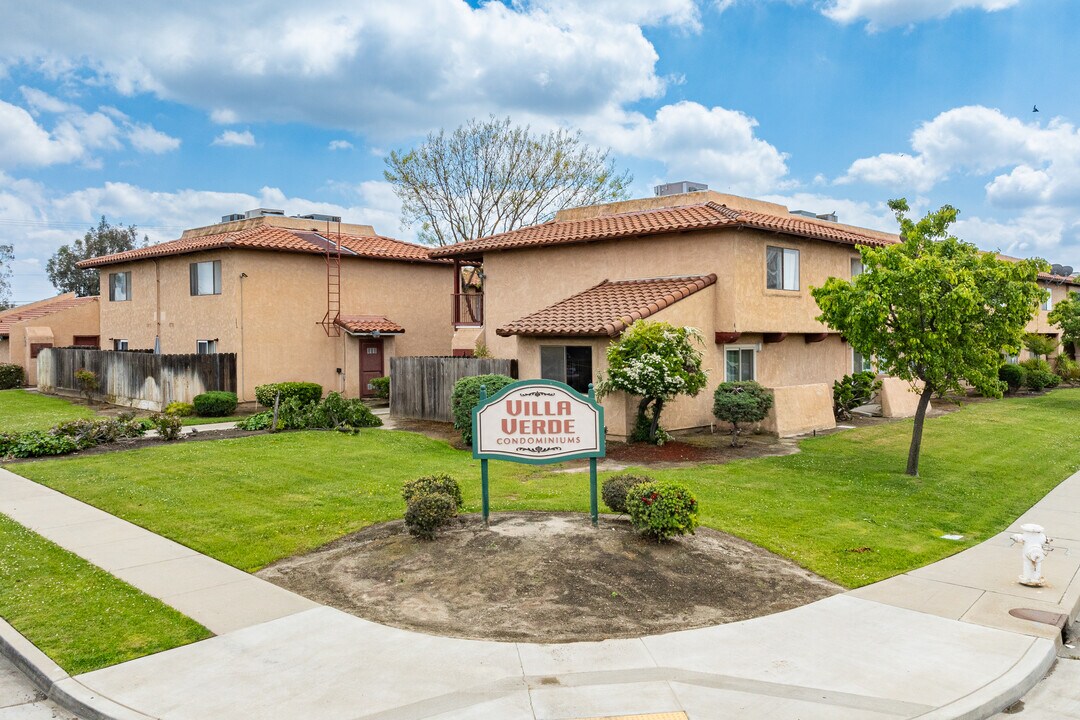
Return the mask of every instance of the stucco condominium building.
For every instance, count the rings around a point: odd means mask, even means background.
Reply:
[[[452,286],[453,262],[432,259],[425,247],[377,235],[371,226],[339,223],[325,217],[287,218],[276,211],[250,211],[252,217],[228,216],[219,224],[185,231],[180,239],[86,261],[79,265],[100,270],[100,346],[108,350],[158,349],[165,354],[237,353],[237,391],[241,400],[253,400],[256,385],[281,381],[311,381],[353,397],[372,395],[371,379],[387,374],[390,356],[446,353],[454,330],[446,315],[446,289]]]
[[[851,278],[862,270],[857,246],[879,246],[899,242],[899,236],[794,213],[781,205],[705,191],[579,208],[561,212],[550,222],[432,251],[432,257],[453,259],[459,266],[481,267],[482,289],[458,292],[452,352],[467,355],[479,341],[496,357],[517,358],[520,376],[562,380],[583,391],[606,368],[606,347],[633,321],[642,318],[698,328],[704,334],[704,366],[711,376],[708,389],[695,398],[682,398],[664,408],[663,424],[670,430],[710,425],[713,389],[722,381],[755,380],[774,390],[776,407],[765,427],[783,435],[833,426],[831,384],[841,376],[872,366],[840,336],[815,319],[820,311],[809,290],[832,277]],[[609,435],[621,437],[631,432],[637,400],[620,394],[604,400]],[[888,378],[881,398],[887,415],[909,415],[916,399],[904,383]],[[1043,277],[1055,303],[1066,295],[1068,278]],[[1055,333],[1046,320],[1047,304],[1030,325],[1031,331]]]
[[[97,347],[99,343],[99,320],[98,297],[78,297],[72,292],[0,312],[0,363],[10,363],[22,366],[26,384],[35,386],[37,379],[37,356],[41,349],[53,347],[83,346]]]

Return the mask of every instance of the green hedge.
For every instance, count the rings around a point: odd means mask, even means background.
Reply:
[[[472,444],[472,434],[471,411],[480,400],[480,388],[484,385],[488,397],[495,395],[504,387],[514,382],[513,378],[498,374],[489,374],[462,378],[455,383],[452,393],[451,402],[454,428],[460,432],[464,443]]]
[[[309,382],[279,382],[257,386],[255,390],[256,402],[265,407],[273,407],[276,395],[280,394],[280,401],[283,402],[292,398],[296,398],[303,405],[318,403],[322,397],[323,389],[320,384]]]
[[[390,395],[390,377],[383,376],[372,379],[370,383],[374,389],[377,397],[384,399],[389,399]]]
[[[196,414],[201,417],[222,417],[230,415],[235,411],[238,402],[236,393],[222,391],[211,391],[195,396],[193,403]]]
[[[0,390],[18,388],[22,386],[24,381],[24,374],[23,369],[20,365],[8,363],[0,363]]]

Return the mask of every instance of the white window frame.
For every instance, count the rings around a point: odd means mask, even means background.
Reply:
[[[113,339],[113,351],[127,351],[129,348],[129,343],[128,339]]]
[[[217,353],[217,339],[196,340],[196,354],[213,354]]]
[[[108,296],[110,302],[123,302],[132,300],[132,290],[131,286],[132,278],[132,274],[131,271],[108,273]],[[121,276],[124,277],[124,297],[117,297],[116,289],[114,279]]]
[[[854,279],[865,272],[865,268],[862,262],[861,256],[859,256],[850,258],[850,270],[851,278]]]
[[[740,371],[741,369],[741,351],[748,350],[752,351],[751,370],[751,381],[757,381],[758,374],[757,367],[757,359],[761,348],[760,344],[749,344],[727,345],[723,345],[723,369],[725,382],[740,382],[742,378],[730,379],[728,376],[728,370],[727,355],[729,351],[740,351]]]
[[[1051,311],[1053,308],[1053,303],[1052,290],[1047,297],[1042,303],[1040,307],[1042,311]]]
[[[766,290],[797,292],[801,289],[801,258],[799,249],[779,246],[767,245],[766,250],[765,264],[766,284]],[[769,255],[771,250],[779,251],[780,257],[779,287],[769,287]],[[795,265],[793,281],[793,286],[788,285],[788,270],[792,257]]]

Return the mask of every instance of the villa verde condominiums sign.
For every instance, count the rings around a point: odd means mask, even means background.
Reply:
[[[480,459],[499,459],[532,463],[549,463],[578,458],[604,457],[603,409],[594,399],[581,395],[565,384],[547,380],[527,380],[511,384],[494,397],[475,407],[473,417],[474,457]]]
[[[605,455],[604,414],[602,406],[597,404],[591,384],[588,396],[582,395],[564,383],[548,380],[525,380],[510,384],[490,399],[483,393],[472,414],[473,457],[481,460],[484,521],[487,522],[489,512],[487,466],[488,460],[495,459],[534,464],[552,463],[581,458],[590,458],[591,509],[594,525],[598,516],[596,480],[596,459]]]

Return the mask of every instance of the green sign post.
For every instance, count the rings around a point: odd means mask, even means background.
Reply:
[[[482,503],[483,518],[486,526],[489,516],[488,460],[495,459],[531,464],[546,464],[587,457],[590,462],[590,495],[592,524],[598,526],[597,458],[605,456],[604,409],[597,401],[591,383],[586,397],[564,383],[548,380],[522,380],[507,386],[489,399],[482,385],[480,401],[472,410],[473,458],[481,459]]]

